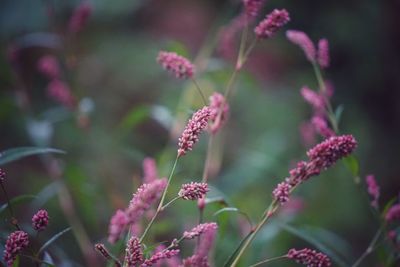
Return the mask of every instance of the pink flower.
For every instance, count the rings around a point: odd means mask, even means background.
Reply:
[[[399,220],[400,218],[400,204],[395,204],[388,210],[385,216],[385,220],[389,222],[391,222],[395,220]]]
[[[47,91],[48,95],[56,101],[66,106],[72,108],[75,104],[75,99],[71,92],[69,87],[65,83],[60,80],[56,79],[55,79],[51,81],[50,82],[47,87]]]
[[[181,185],[181,189],[178,194],[180,197],[186,200],[196,200],[204,197],[207,192],[209,191],[208,186],[206,183],[202,183],[192,182],[190,183]]]
[[[4,261],[6,262],[7,266],[12,266],[17,256],[22,250],[28,246],[29,242],[28,235],[26,232],[18,230],[10,234],[7,239],[5,246],[4,255]]]
[[[68,28],[71,33],[76,33],[82,30],[86,24],[89,17],[92,11],[92,9],[91,5],[87,2],[84,2],[76,8],[73,13],[69,21],[69,23]]]
[[[281,182],[283,183],[279,183],[276,188],[272,192],[275,199],[281,204],[283,204],[289,201],[289,196],[291,188],[292,188],[290,184],[286,182]]]
[[[290,177],[286,178],[286,180],[292,187],[296,186],[302,182],[306,180],[310,177],[310,174],[308,170],[308,163],[304,161],[301,161],[297,163],[297,166],[289,171],[290,175]]]
[[[327,139],[313,148],[308,151],[307,155],[312,163],[315,171],[320,171],[329,167],[335,163],[338,160],[351,154],[358,144],[352,135],[343,135],[341,136],[334,136]]]
[[[151,183],[140,186],[130,202],[128,209],[126,210],[130,223],[134,223],[138,221],[144,213],[147,210],[160,198],[167,184],[167,180],[165,178],[156,180]]]
[[[0,183],[3,183],[6,177],[6,174],[4,170],[0,168]]]
[[[213,223],[206,223],[200,224],[195,227],[189,231],[185,231],[182,236],[186,239],[192,239],[204,233],[209,231],[213,231],[217,229],[218,227],[216,223],[212,222]]]
[[[329,258],[324,254],[320,252],[306,248],[302,249],[303,250],[290,249],[287,255],[288,258],[291,259],[300,264],[306,265],[308,267],[327,267],[331,266],[331,262]]]
[[[172,52],[160,51],[157,60],[162,66],[165,69],[169,71],[174,74],[176,78],[192,78],[194,74],[194,66],[189,60],[184,57],[180,56],[174,52]]]
[[[317,57],[318,63],[321,67],[321,68],[325,68],[329,67],[330,62],[329,49],[329,44],[327,39],[323,38],[324,39],[320,39],[318,43],[318,53]]]
[[[245,9],[246,14],[250,17],[255,17],[257,16],[265,1],[263,0],[243,0],[243,2]]]
[[[143,257],[143,253],[141,247],[141,245],[138,238],[134,236],[132,236],[129,240],[127,244],[126,250],[125,261],[128,267],[136,267],[136,265],[142,263],[144,259]]]
[[[165,250],[158,252],[153,255],[148,259],[145,260],[141,266],[144,267],[148,267],[152,266],[158,262],[159,261],[165,259],[170,259],[170,258],[175,256],[178,255],[179,251],[178,249],[173,249],[171,250]]]
[[[108,241],[112,244],[116,243],[121,237],[129,222],[128,216],[127,216],[125,212],[121,210],[117,210],[116,212],[111,219],[109,226],[108,233]]]
[[[317,113],[323,113],[324,111],[325,106],[325,102],[323,98],[319,94],[312,90],[308,87],[307,86],[303,86],[300,91],[302,96],[306,102],[310,104]]]
[[[258,25],[254,30],[255,33],[258,38],[269,38],[273,35],[282,27],[290,21],[289,13],[284,9],[280,10],[275,9],[271,13],[267,15],[265,19],[261,21]]]
[[[38,70],[48,78],[51,79],[55,79],[60,77],[60,71],[59,64],[57,58],[51,55],[48,55],[41,57],[38,62],[37,65]]]
[[[154,264],[155,267],[162,267],[166,266],[169,267],[173,267],[180,266],[180,262],[181,262],[178,256],[174,255],[176,256],[172,256],[169,258],[165,258],[159,261]],[[161,243],[154,251],[154,253],[156,253],[164,251],[166,248],[166,246],[162,244]]]
[[[287,36],[288,40],[297,45],[302,49],[305,54],[307,59],[312,63],[314,63],[316,59],[316,51],[315,47],[313,43],[306,33],[300,31],[292,30],[288,30],[286,33],[286,38]]]
[[[222,94],[218,93],[214,93],[210,96],[209,100],[210,102],[209,109],[210,107],[210,118],[211,122],[210,127],[211,133],[214,134],[218,132],[218,131],[222,126],[228,118],[229,112],[229,106],[225,99],[225,98]]]
[[[321,116],[314,116],[311,121],[315,129],[319,134],[325,138],[327,138],[331,137],[335,135],[335,132],[331,129],[329,127],[327,123],[326,119]]]
[[[372,200],[371,204],[374,208],[378,208],[378,202],[380,194],[380,189],[377,183],[374,175],[369,175],[367,176],[366,177],[366,182],[369,195],[371,196],[373,200]]]
[[[47,226],[49,222],[49,218],[48,213],[47,211],[42,209],[43,210],[39,210],[36,214],[33,215],[32,220],[32,225],[35,230],[40,231],[44,231]]]
[[[178,157],[185,155],[187,152],[192,150],[195,143],[198,142],[200,133],[206,128],[209,118],[210,120],[211,111],[209,107],[206,106],[194,113],[192,117],[189,121],[184,130],[179,140],[178,145],[179,146],[178,153]]]
[[[303,122],[299,127],[299,129],[303,144],[305,147],[309,147],[316,143],[316,136],[315,129],[311,122],[306,121],[308,122]]]
[[[143,168],[143,179],[144,183],[148,183],[152,182],[158,178],[157,168],[155,160],[152,158],[148,157],[144,159],[142,164]]]
[[[113,259],[111,255],[107,249],[106,248],[104,244],[99,243],[94,245],[95,248],[104,258],[108,260],[112,260]]]

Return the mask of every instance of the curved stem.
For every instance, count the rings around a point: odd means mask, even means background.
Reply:
[[[207,102],[205,97],[200,87],[194,78],[190,79],[192,80],[196,88],[201,96],[202,99],[205,106],[207,106]]]
[[[181,198],[182,197],[178,196],[174,198],[166,204],[165,205],[161,207],[161,211],[165,210],[167,207],[177,200]]]
[[[288,257],[285,255],[277,257],[276,257],[264,260],[250,266],[248,267],[255,267],[263,264],[266,263],[277,260],[282,259]]]
[[[355,267],[359,266],[359,265],[369,254],[373,252],[376,247],[375,246],[380,236],[383,231],[383,227],[380,227],[376,233],[375,234],[369,245],[362,255],[361,255],[351,267]]]
[[[147,226],[141,237],[139,241],[141,243],[144,239],[154,222],[159,213],[162,211],[163,204],[169,187],[171,181],[179,158],[179,156],[177,156],[174,163],[170,174],[168,178],[168,181],[166,187],[163,192],[162,196],[157,209],[154,215]]]

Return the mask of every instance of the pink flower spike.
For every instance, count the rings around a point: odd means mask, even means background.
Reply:
[[[176,78],[192,78],[194,74],[194,66],[189,60],[184,57],[181,56],[174,52],[172,52],[160,51],[157,58],[157,61],[161,64],[163,68],[169,71],[174,74]]]
[[[217,229],[218,227],[216,223],[212,222],[213,223],[206,223],[200,224],[195,227],[191,230],[190,231],[186,231],[183,233],[183,237],[186,239],[192,239],[208,231],[213,231]]]
[[[60,77],[60,71],[59,64],[57,58],[51,55],[48,55],[41,57],[38,62],[37,65],[38,70],[48,78],[51,79],[55,79]]]
[[[0,183],[3,183],[6,177],[6,174],[4,170],[0,168]]]
[[[320,39],[318,43],[318,53],[317,57],[318,63],[321,67],[321,68],[325,68],[329,67],[330,63],[329,47],[329,43],[327,39],[323,38],[324,39]]]
[[[121,237],[129,222],[128,218],[125,212],[121,210],[117,210],[116,212],[111,219],[109,226],[108,233],[108,242],[112,244],[115,244]]]
[[[300,91],[302,96],[306,102],[310,104],[314,109],[317,112],[323,112],[325,106],[325,102],[323,98],[317,93],[306,86],[303,86]]]
[[[228,119],[229,113],[229,105],[226,101],[224,96],[222,94],[218,93],[213,93],[209,98],[210,103],[209,108],[210,106],[210,113],[211,111],[210,118],[211,122],[210,126],[210,130],[212,134],[214,134],[218,132],[218,131],[226,121]],[[220,116],[218,116],[220,112],[222,112]]]
[[[194,113],[192,117],[189,121],[184,130],[179,140],[178,145],[179,146],[178,151],[178,157],[185,155],[189,151],[193,149],[194,144],[198,142],[200,133],[206,128],[209,118],[210,120],[211,111],[209,107],[206,106]]]
[[[12,266],[17,256],[22,250],[28,246],[29,242],[28,235],[26,232],[18,230],[10,234],[7,239],[5,246],[4,255],[4,261],[6,262],[7,266]]]
[[[138,238],[134,236],[132,236],[129,240],[127,244],[126,250],[125,261],[127,265],[127,267],[136,267],[137,265],[138,264],[142,263],[144,259],[142,250],[141,245]]]
[[[311,121],[315,129],[322,137],[327,138],[331,137],[335,135],[335,132],[331,129],[329,127],[327,123],[326,119],[320,116],[314,116]]]
[[[309,37],[308,36],[308,35],[303,32],[294,30],[288,30],[286,33],[286,38],[287,36],[288,40],[297,45],[302,49],[305,54],[307,59],[313,64],[316,60],[316,49],[313,43]]]
[[[156,163],[154,159],[152,158],[148,157],[144,159],[142,164],[143,168],[143,182],[146,183],[150,183],[157,179],[158,179],[158,175]]]
[[[126,211],[130,223],[134,223],[138,221],[144,213],[147,210],[160,198],[167,184],[167,180],[164,178],[153,181],[152,183],[141,185],[133,196],[128,208]]]
[[[46,210],[42,209],[37,212],[37,213],[33,215],[32,220],[32,224],[33,228],[37,231],[44,231],[47,226],[49,222],[49,218],[48,213]]]
[[[276,9],[266,16],[266,18],[259,23],[254,30],[255,33],[258,38],[262,38],[266,39],[271,37],[281,28],[290,21],[289,13],[284,9],[280,10]]]
[[[70,90],[70,89],[67,84],[66,84],[60,80],[56,79],[55,79],[51,81],[50,82],[47,87],[47,94],[53,99],[63,105],[67,107],[72,108],[75,104],[75,99]]]
[[[243,2],[246,14],[250,17],[257,17],[259,12],[263,5],[265,1],[266,0],[243,0]]]
[[[275,189],[273,191],[273,195],[276,200],[282,205],[287,202],[289,201],[289,196],[291,188],[292,188],[290,184],[286,182],[281,182],[283,183],[279,183]]]
[[[287,255],[288,258],[291,259],[300,264],[306,265],[308,267],[327,267],[331,266],[331,262],[329,258],[324,254],[320,252],[306,248],[302,249],[303,250],[290,249]]]
[[[158,252],[153,255],[148,259],[145,260],[141,266],[142,267],[148,267],[152,266],[158,262],[159,261],[165,259],[169,259],[179,254],[180,251],[177,249],[173,249],[171,250],[165,250]]]
[[[76,33],[82,30],[86,24],[89,17],[92,11],[92,9],[91,5],[87,2],[84,2],[76,8],[73,13],[70,19],[69,23],[68,28],[71,33]]]
[[[388,222],[391,222],[395,220],[400,220],[400,204],[395,204],[388,210],[385,216],[385,220]]]
[[[178,194],[178,196],[185,200],[196,200],[204,197],[208,191],[209,191],[208,186],[206,183],[202,183],[193,182],[186,184],[182,185],[180,190]]]
[[[371,205],[375,208],[378,208],[378,202],[380,194],[380,189],[377,183],[374,175],[369,175],[365,177],[366,181],[366,182],[369,195],[372,197]]]

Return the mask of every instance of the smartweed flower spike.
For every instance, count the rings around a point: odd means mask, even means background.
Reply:
[[[167,184],[167,180],[165,178],[156,180],[148,184],[144,184],[138,188],[137,192],[134,194],[132,199],[126,212],[128,216],[130,223],[134,223],[138,221],[146,210],[148,210],[151,206],[153,204],[160,198]]]
[[[209,107],[206,106],[194,113],[192,117],[189,121],[184,130],[179,140],[178,145],[179,146],[178,151],[178,157],[185,155],[187,152],[192,150],[195,143],[198,142],[200,133],[206,128],[209,118],[210,120],[211,111]]]
[[[332,165],[338,160],[351,154],[358,144],[352,135],[343,135],[341,136],[334,136],[324,141],[308,151],[307,155],[313,164],[316,171],[320,171],[326,169]]]
[[[48,213],[46,210],[40,209],[37,213],[33,215],[32,220],[32,225],[35,230],[40,231],[44,231],[47,226],[49,222],[49,218]]]
[[[194,74],[194,65],[187,59],[183,57],[178,55],[177,53],[173,52],[160,51],[158,55],[157,60],[162,66],[165,69],[169,71],[174,74],[176,78],[192,78]]]
[[[154,159],[149,157],[148,157],[144,159],[142,164],[143,168],[143,179],[144,183],[150,183],[159,178],[158,177],[158,176],[156,163]]]
[[[325,138],[327,138],[331,137],[335,135],[335,132],[331,129],[329,127],[325,118],[321,116],[317,115],[319,116],[314,116],[311,121],[312,124],[315,129],[319,134]]]
[[[266,0],[243,0],[243,2],[246,14],[250,17],[257,17],[257,16],[265,1]]]
[[[226,101],[223,95],[219,93],[213,93],[209,98],[210,103],[209,108],[210,106],[210,122],[211,120],[210,126],[210,130],[212,134],[214,134],[218,132],[218,131],[222,126],[228,118],[229,114],[229,105]],[[222,109],[222,112],[220,116],[218,116]],[[222,105],[224,105],[223,108],[222,107]]]
[[[218,227],[216,223],[212,222],[213,223],[206,223],[200,224],[195,227],[191,230],[190,231],[186,231],[183,233],[183,237],[186,239],[192,239],[208,231],[212,231],[217,229]]]
[[[331,262],[329,258],[324,254],[320,252],[306,248],[302,249],[303,250],[290,249],[287,255],[288,258],[291,259],[300,264],[306,265],[308,267],[327,267],[331,266]]]
[[[38,61],[37,65],[37,69],[48,78],[51,79],[55,79],[60,77],[60,73],[59,64],[57,58],[51,55],[46,55],[42,57]]]
[[[308,36],[308,35],[303,32],[294,30],[289,30],[286,32],[286,36],[288,40],[297,45],[302,49],[305,54],[307,59],[313,64],[316,60],[316,49],[313,43],[309,37]]]
[[[385,220],[388,222],[391,222],[395,220],[400,220],[400,204],[395,204],[388,210],[385,216]]]
[[[110,221],[108,232],[108,241],[109,243],[114,244],[120,239],[122,234],[127,227],[129,223],[129,219],[125,212],[121,210],[117,210],[115,214],[112,217]]]
[[[4,170],[0,168],[0,183],[3,183],[6,177],[6,174]]]
[[[141,266],[142,267],[148,267],[152,266],[157,263],[161,260],[166,259],[168,259],[175,256],[179,253],[179,250],[177,249],[174,249],[170,250],[166,250],[158,252],[153,255],[148,259],[145,260]]]
[[[255,33],[257,37],[261,39],[262,38],[266,39],[271,37],[273,35],[282,27],[290,21],[289,13],[284,9],[280,10],[275,9],[271,13],[267,15],[265,19],[261,21],[258,25],[254,30]]]
[[[281,182],[283,183],[279,183],[275,189],[273,191],[273,195],[276,200],[281,204],[283,204],[289,201],[289,199],[290,189],[292,188],[290,184],[286,182]]]
[[[330,63],[329,47],[329,43],[327,39],[323,38],[324,39],[320,39],[318,43],[318,51],[317,56],[318,64],[322,67],[320,68],[325,68],[329,67]]]
[[[104,244],[98,243],[99,244],[95,244],[95,248],[105,259],[110,260],[112,259],[112,257],[108,250],[106,248]]]
[[[28,246],[29,242],[28,235],[26,232],[22,231],[19,230],[12,233],[8,236],[5,247],[4,254],[4,261],[6,262],[7,266],[12,266],[17,256],[22,250]]]
[[[70,89],[67,84],[66,84],[60,80],[56,79],[50,81],[47,87],[47,94],[56,101],[65,106],[69,107],[73,107],[75,104],[75,99],[70,90]]]
[[[322,113],[324,112],[325,102],[323,98],[316,92],[312,90],[308,87],[307,86],[303,86],[300,91],[301,94],[305,101],[310,104],[317,113]]]
[[[196,200],[204,197],[207,192],[209,191],[208,186],[206,183],[202,183],[193,182],[186,184],[182,185],[180,190],[178,194],[180,197],[186,200]]]
[[[380,194],[380,189],[377,183],[374,175],[368,175],[365,180],[366,180],[367,187],[369,195],[372,197],[371,206],[375,207],[373,208],[378,208],[378,202]]]
[[[87,21],[91,13],[92,9],[91,5],[87,2],[84,2],[76,8],[73,13],[71,18],[70,19],[68,27],[69,31],[73,33],[76,33],[82,30],[86,24]]]
[[[136,267],[138,263],[139,264],[143,262],[144,258],[143,257],[143,253],[141,247],[141,245],[138,238],[134,236],[132,236],[129,240],[127,244],[126,250],[125,261],[127,265],[125,266],[130,267]]]

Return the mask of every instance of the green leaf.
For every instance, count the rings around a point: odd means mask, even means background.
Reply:
[[[339,125],[340,120],[344,109],[344,106],[343,105],[339,105],[336,109],[335,112],[335,116],[337,124]]]
[[[69,227],[65,229],[55,235],[51,238],[44,244],[42,246],[39,250],[37,254],[38,255],[54,242],[60,237],[64,234],[71,230],[71,227]]]
[[[22,203],[31,201],[31,200],[36,198],[36,196],[34,195],[20,195],[16,197],[15,197],[10,200],[11,205],[14,206],[18,204],[22,204]],[[8,207],[8,203],[4,203],[0,208],[0,214],[2,214]]]
[[[119,128],[125,131],[127,131],[133,128],[147,118],[149,114],[149,107],[147,106],[141,105],[143,106],[136,106],[129,111],[127,115],[125,115],[119,125]]]
[[[359,163],[357,159],[352,155],[349,156],[343,159],[346,166],[352,174],[355,177],[359,177]]]
[[[300,238],[316,247],[316,248],[330,257],[338,266],[345,267],[349,266],[349,265],[343,258],[343,256],[338,255],[338,254],[333,248],[335,248],[334,243],[332,248],[331,247],[314,237],[316,235],[309,230],[308,229],[296,228],[286,224],[282,224],[281,227],[288,232]]]
[[[61,150],[52,148],[32,147],[20,147],[18,148],[14,148],[3,151],[0,155],[0,166],[10,162],[15,161],[28,156],[47,153],[56,153],[65,154],[65,152]]]
[[[18,254],[15,261],[14,261],[12,266],[14,267],[18,267],[19,266],[20,258]]]
[[[236,212],[240,213],[239,209],[232,207],[225,207],[227,208],[223,208],[214,213],[213,216],[217,216],[222,213],[225,212]]]

